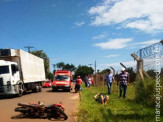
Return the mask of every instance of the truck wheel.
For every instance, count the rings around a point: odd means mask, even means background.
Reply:
[[[39,91],[39,86],[36,86],[35,91],[37,94]]]
[[[52,91],[55,92],[56,92],[56,89],[52,87]]]
[[[67,89],[67,92],[70,92],[71,90],[71,88]]]
[[[18,94],[16,95],[19,97],[21,97],[23,95],[23,91],[24,90],[20,89]]]
[[[42,88],[43,87],[39,86],[39,92],[42,92]]]
[[[20,84],[18,85],[19,91],[20,92],[16,95],[19,97],[21,97],[23,95],[23,91],[22,88],[23,88],[22,84]]]

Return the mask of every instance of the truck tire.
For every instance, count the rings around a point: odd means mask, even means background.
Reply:
[[[23,91],[24,90],[20,89],[18,94],[16,95],[19,97],[23,96]]]
[[[43,87],[39,86],[39,92],[42,92],[42,88]]]
[[[34,93],[38,93],[39,91],[39,86],[36,85],[34,89],[32,89],[33,94]]]
[[[36,86],[35,91],[37,94],[39,91],[39,86]]]
[[[71,90],[71,88],[67,89],[67,92],[70,92]]]
[[[24,94],[23,93],[22,87],[23,88],[22,84],[19,84],[18,86],[19,90],[18,88],[19,91],[17,95],[19,97],[20,97]]]
[[[52,91],[55,92],[56,92],[56,88],[53,88],[52,86]]]

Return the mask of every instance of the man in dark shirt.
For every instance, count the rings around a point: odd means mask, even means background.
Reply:
[[[122,92],[123,90],[123,98],[127,97],[126,96],[127,85],[129,84],[129,74],[130,73],[126,72],[125,68],[122,68],[122,72],[119,74],[120,88],[120,96],[118,97],[121,97],[122,96]]]

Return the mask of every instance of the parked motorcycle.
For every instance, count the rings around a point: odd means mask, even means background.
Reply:
[[[21,106],[16,108],[15,109],[16,112],[20,112],[24,114],[28,115],[32,117],[38,117],[51,119],[52,118],[64,118],[66,121],[68,118],[69,117],[65,114],[64,110],[65,110],[62,104],[61,103],[59,104],[51,104],[46,106],[42,103],[38,102],[38,104],[34,104],[18,103],[18,106]]]

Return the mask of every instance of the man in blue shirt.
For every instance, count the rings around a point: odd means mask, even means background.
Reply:
[[[113,80],[115,84],[115,82],[114,78],[113,74],[112,74],[110,69],[108,69],[107,72],[108,72],[105,77],[106,82],[108,89],[108,94],[111,95],[111,88],[112,82]]]

